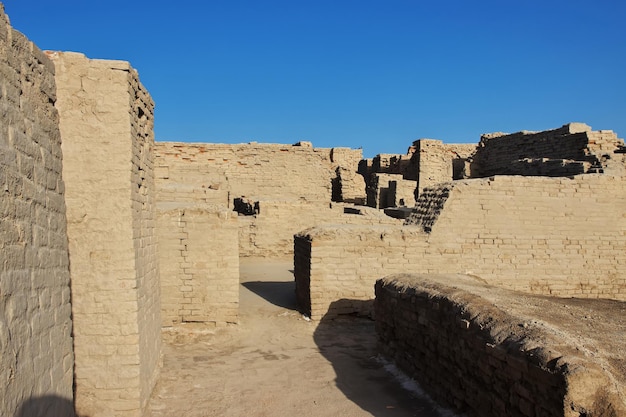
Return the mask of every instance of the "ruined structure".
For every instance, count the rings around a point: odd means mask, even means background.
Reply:
[[[610,320],[606,305],[622,312],[626,286],[621,257],[626,247],[624,144],[612,131],[592,131],[587,125],[571,124],[550,131],[484,135],[477,145],[450,145],[431,139],[416,140],[405,155],[382,155],[364,161],[360,150],[314,148],[311,143],[222,145],[218,144],[153,143],[153,101],[128,62],[90,59],[79,53],[43,52],[10,26],[5,14],[0,12],[0,95],[2,199],[0,301],[0,381],[3,387],[0,415],[71,416],[143,416],[159,374],[162,330],[181,325],[218,326],[238,322],[239,257],[294,257],[297,296],[303,310],[314,320],[344,313],[370,314],[377,280],[390,274],[421,273],[416,279],[401,275],[377,282],[381,350],[405,369],[434,383],[434,396],[451,398],[452,405],[475,415],[624,415],[623,358],[613,353],[623,348],[623,340],[610,340],[608,351],[591,355],[577,354],[560,323],[507,337],[500,332],[541,313],[541,306],[566,305],[579,317],[581,302],[603,320]],[[463,380],[471,373],[476,379],[463,386],[447,385],[430,369],[419,368],[419,361],[440,365]],[[495,377],[489,394],[477,389],[485,377]],[[464,359],[478,357],[478,365],[464,368]],[[460,348],[446,352],[440,339]],[[553,297],[576,297],[582,301],[556,301]]]
[[[63,156],[63,176],[65,180],[72,293],[72,308],[75,361],[75,399],[77,411],[88,416],[110,415],[141,416],[156,382],[160,357],[160,306],[154,194],[153,157],[153,102],[139,81],[137,73],[126,61],[91,60],[78,53],[49,53],[56,70],[57,99],[56,106],[59,111]]]
[[[74,365],[70,295],[70,281],[61,150],[61,138],[58,125],[58,113],[54,106],[56,95],[54,79],[55,68],[45,55],[22,34],[12,29],[5,14],[0,12],[0,109],[0,180],[2,185],[0,233],[2,237],[0,255],[0,396],[0,416],[11,416],[24,409],[26,400],[48,396],[60,399],[46,404],[48,412],[61,414],[64,410],[63,401],[71,403]],[[32,415],[44,415],[37,408]]]

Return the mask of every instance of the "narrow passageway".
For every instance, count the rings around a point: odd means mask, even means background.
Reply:
[[[291,260],[241,259],[240,324],[214,329],[185,327],[176,332],[166,333],[164,345],[164,364],[159,382],[152,396],[150,407],[153,417],[249,416],[285,417],[328,416],[434,417],[438,415],[426,401],[418,399],[403,388],[376,357],[374,323],[367,319],[348,318],[319,324],[305,320],[296,310]]]

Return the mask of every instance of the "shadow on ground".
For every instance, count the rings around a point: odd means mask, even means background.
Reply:
[[[273,305],[291,310],[297,310],[298,308],[295,296],[295,283],[292,281],[288,282],[274,281],[269,282],[265,281],[250,281],[241,283],[241,285],[264,299]]]
[[[18,417],[87,417],[75,415],[74,406],[71,400],[54,395],[43,395],[45,396],[33,397],[23,402],[18,412],[15,416]]]
[[[318,325],[313,336],[320,352],[332,365],[336,374],[335,383],[345,396],[365,411],[377,417],[405,416],[424,417],[438,417],[439,413],[435,410],[430,402],[406,390],[396,378],[385,369],[385,365],[378,357],[376,346],[377,339],[375,331],[374,321],[368,318],[352,316],[337,316],[333,314],[325,316]],[[339,300],[331,304],[330,311],[334,309],[334,304],[341,306],[350,300]]]

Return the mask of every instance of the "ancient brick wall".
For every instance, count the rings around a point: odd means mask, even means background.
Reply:
[[[339,203],[310,203],[299,201],[260,201],[259,206],[259,213],[254,216],[239,216],[239,254],[244,257],[253,256],[284,257],[293,255],[294,243],[293,239],[294,235],[302,230],[316,226],[331,224],[378,225],[399,225],[403,221],[386,216],[383,212],[366,207],[354,207]]]
[[[56,94],[53,65],[41,51],[22,34],[12,29],[8,19],[0,5],[0,130],[0,213],[0,332],[0,416],[27,415],[37,417],[51,415],[69,417],[71,413],[73,370],[72,331],[68,248],[63,193],[61,139],[58,124],[58,115],[54,105]]]
[[[55,63],[59,113],[64,155],[63,175],[66,180],[66,197],[72,284],[72,309],[74,321],[75,375],[75,397],[77,412],[91,416],[142,416],[157,376],[160,353],[160,321],[158,271],[156,254],[153,164],[151,153],[152,143],[153,102],[139,82],[137,74],[126,61],[91,60],[78,53],[49,53]]]
[[[512,177],[500,176],[493,179],[461,180],[424,194],[418,201],[415,211],[421,213],[410,221],[420,227],[362,227],[352,226],[316,228],[302,232],[296,239],[295,263],[310,264],[310,293],[313,318],[319,318],[325,314],[331,302],[340,299],[373,298],[373,283],[377,278],[407,271],[423,273],[470,273],[491,284],[525,292],[567,297],[609,298],[626,300],[626,281],[620,272],[623,266],[622,254],[626,248],[626,217],[622,214],[626,203],[625,178],[596,174],[585,174],[574,178]],[[308,256],[298,249],[298,244],[312,247]]]
[[[466,145],[460,144],[444,144],[441,140],[425,139],[421,139],[415,142],[416,149],[416,157],[419,158],[418,167],[418,186],[419,192],[428,187],[431,187],[438,183],[450,181],[454,179],[455,170],[454,172],[455,163],[461,163],[475,151],[477,145],[471,144]]]
[[[620,365],[619,352],[624,330],[624,322],[615,318],[624,312],[623,303],[600,300],[561,299],[529,296],[485,285],[468,276],[400,274],[376,282],[375,316],[380,352],[416,380],[432,397],[463,415],[484,417],[529,416],[579,417],[583,415],[617,416],[626,414],[626,403],[624,399],[625,371]]]
[[[220,325],[238,322],[239,290],[239,271],[237,214],[224,208],[195,205],[161,204],[158,211],[159,257],[160,255],[162,324],[167,327],[185,322],[202,322]]]
[[[302,199],[308,201],[331,201],[331,182],[335,175],[331,162],[330,149],[317,149],[310,146],[302,146],[263,144],[244,144],[236,145],[214,144],[190,144],[166,142],[157,142],[156,149],[158,201],[175,201],[179,198],[164,193],[175,193],[180,190],[195,190],[199,198],[205,198],[199,190],[212,190],[205,192],[210,196],[218,197],[209,201],[231,207],[233,198],[244,196],[259,199]],[[215,194],[211,191],[223,191]]]
[[[607,163],[607,158],[611,158],[615,149],[624,144],[613,132],[609,131],[592,132],[590,127],[581,123],[571,123],[560,128],[539,132],[528,132],[524,131],[512,134],[503,134],[499,133],[483,135],[475,153],[471,158],[471,177],[485,177],[495,175],[530,175],[563,176],[585,173],[593,169],[602,169]]]
[[[156,144],[156,162],[157,199],[161,202],[182,202],[187,203],[221,205],[233,210],[233,199],[244,196],[254,203],[259,202],[260,211],[249,216],[239,216],[240,255],[245,256],[287,256],[293,254],[293,235],[304,228],[336,221],[341,224],[353,221],[357,224],[396,224],[397,220],[370,213],[359,216],[343,214],[344,206],[330,202],[335,197],[340,196],[339,200],[363,200],[365,189],[361,188],[361,194],[356,190],[365,183],[357,168],[363,151],[344,148],[318,149],[305,142],[294,145],[252,144],[229,145],[221,144],[191,144],[163,142]],[[333,181],[342,188],[333,192]]]

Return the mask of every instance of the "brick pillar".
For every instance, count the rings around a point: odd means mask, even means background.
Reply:
[[[63,152],[65,156],[63,174],[66,181],[66,194],[76,362],[75,371],[75,397],[77,413],[92,416],[142,416],[157,378],[160,356],[160,308],[155,223],[153,159],[153,102],[139,81],[136,72],[124,61],[89,60],[83,54],[54,52],[49,54],[55,64]]]

